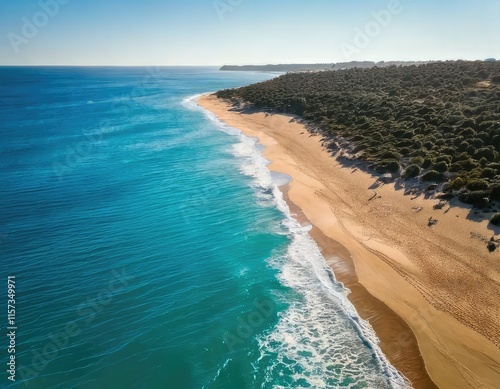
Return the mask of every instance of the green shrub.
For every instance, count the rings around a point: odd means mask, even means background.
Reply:
[[[376,164],[376,170],[382,173],[396,173],[399,171],[400,167],[398,161],[394,160],[384,160]]]
[[[497,174],[498,176],[498,171],[495,169],[489,168],[491,167],[488,167],[484,168],[481,174],[481,177],[486,178],[494,178]]]
[[[491,217],[490,222],[490,223],[496,225],[496,226],[500,226],[500,213],[496,213]]]
[[[466,175],[471,178],[479,178],[481,177],[482,169],[481,167],[477,167],[467,172],[463,175]]]
[[[475,191],[462,193],[459,197],[459,200],[465,203],[474,205],[475,206],[482,208],[488,205],[489,205],[489,203],[487,199],[489,198],[490,192],[489,191],[479,190],[480,191]]]
[[[381,158],[385,159],[389,159],[400,160],[398,159],[402,156],[401,155],[395,152],[391,151],[384,151],[380,156]]]
[[[470,128],[465,128],[459,132],[459,134],[467,138],[470,138],[475,135],[475,133],[474,129]]]
[[[357,145],[350,151],[354,154],[359,153],[359,152],[364,150],[366,147],[366,146],[362,144],[359,144]]]
[[[469,170],[469,171],[479,166],[479,163],[470,158],[466,160],[458,163],[464,171],[465,170]]]
[[[420,168],[419,166],[415,164],[410,164],[405,170],[403,174],[404,177],[407,178],[412,178],[418,176],[420,173]]]
[[[463,188],[466,185],[467,181],[460,177],[458,177],[451,181],[450,184],[451,189],[456,190]]]
[[[462,141],[459,145],[458,147],[458,151],[462,151],[460,152],[467,150],[468,146],[469,148],[469,143],[467,141]]]
[[[477,180],[472,180],[467,183],[467,189],[472,190],[470,191],[487,190],[488,188],[488,182],[482,179],[475,179]]]
[[[496,149],[500,151],[500,135],[495,135],[492,139],[491,143]]]
[[[425,158],[423,163],[422,164],[422,168],[426,169],[430,167],[432,164],[432,160],[429,158]]]
[[[431,170],[427,172],[420,178],[425,181],[441,181],[443,180],[443,176],[442,173],[439,172],[434,170]]]
[[[411,153],[411,151],[408,147],[404,147],[400,149],[399,152],[401,155],[406,157],[407,156]]]
[[[486,158],[482,157],[479,161],[480,166],[484,168],[485,167],[487,166],[488,162],[488,160]]]
[[[454,138],[453,142],[452,142],[455,147],[458,147],[464,140],[465,139],[461,136],[457,136],[459,137]]]
[[[456,162],[452,164],[451,165],[448,170],[450,171],[448,172],[459,172],[463,170],[463,169],[460,163],[458,162]]]
[[[493,162],[495,159],[495,153],[492,149],[488,148],[482,148],[475,150],[474,155],[475,158],[479,160],[479,159],[483,158],[483,157],[489,161]]]
[[[496,201],[500,201],[500,186],[499,184],[492,186],[490,197],[491,199]]]
[[[436,158],[436,162],[440,162],[443,161],[449,164],[452,162],[452,157],[450,155],[442,154]]]
[[[481,148],[484,144],[483,140],[479,139],[480,138],[475,138],[473,141],[473,143],[474,147],[479,148]]]
[[[412,158],[410,161],[411,164],[421,166],[424,162],[424,158],[420,156],[419,156]]]
[[[441,161],[434,165],[433,169],[437,171],[438,172],[443,173],[447,171],[448,169],[448,165],[445,161]]]
[[[470,158],[469,154],[465,152],[461,152],[456,156],[455,161],[465,161],[470,159]]]
[[[431,150],[433,148],[434,144],[434,143],[430,141],[427,141],[423,144],[423,148],[424,146],[427,150]]]

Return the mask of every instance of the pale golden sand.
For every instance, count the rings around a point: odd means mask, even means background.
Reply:
[[[216,114],[220,120],[250,136],[257,137],[265,147],[264,156],[272,162],[269,169],[288,174],[293,178],[288,191],[289,200],[300,208],[305,216],[321,232],[314,237],[323,246],[326,256],[339,279],[343,269],[349,274],[349,263],[335,258],[326,246],[331,242],[348,249],[343,256],[352,258],[358,283],[403,319],[414,333],[429,375],[439,388],[499,388],[500,378],[500,257],[498,252],[490,254],[480,236],[491,237],[493,233],[486,221],[467,220],[469,210],[456,207],[434,210],[433,206],[438,201],[419,197],[413,200],[391,184],[378,187],[376,198],[368,202],[375,192],[371,188],[376,179],[370,174],[344,166],[329,155],[324,149],[318,136],[311,136],[300,123],[291,122],[289,116],[239,112],[213,96],[202,96],[199,101],[200,105]],[[360,297],[351,299],[361,314],[371,322],[382,341],[381,346],[393,364],[413,381],[415,388],[433,387],[410,347],[412,341],[403,325],[392,326],[396,319],[374,302],[366,303],[367,297]],[[430,216],[438,219],[438,223],[430,228],[427,224]],[[358,289],[351,276],[351,288]],[[328,242],[321,242],[321,236],[325,236]]]
[[[423,388],[427,389],[436,388],[425,368],[415,336],[406,322],[395,313],[385,304],[370,294],[364,286],[360,284],[349,251],[339,243],[323,234],[316,226],[309,233],[321,248],[326,261],[334,271],[336,278],[340,281],[350,290],[349,299],[355,306],[359,314],[363,319],[368,320],[376,332],[379,339],[381,349],[389,359],[412,383],[415,389]],[[309,222],[301,210],[288,197],[288,185],[280,188],[283,192],[293,216],[302,223]]]

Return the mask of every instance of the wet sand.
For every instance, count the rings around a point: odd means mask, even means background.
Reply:
[[[379,347],[393,365],[410,380],[415,389],[426,389],[437,388],[427,373],[415,336],[406,322],[385,304],[371,295],[359,282],[351,256],[350,252],[338,242],[322,233],[317,227],[313,226],[309,233],[319,246],[327,263],[332,269],[337,280],[343,283],[350,291],[348,298],[355,307],[360,317],[369,322],[375,331],[380,341]],[[289,186],[285,185],[280,188],[294,218],[302,224],[310,224],[300,208],[290,200],[288,194]]]

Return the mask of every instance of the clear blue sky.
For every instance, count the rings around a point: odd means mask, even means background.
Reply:
[[[273,0],[0,0],[0,65],[24,64],[85,65],[202,65],[335,62],[351,60],[416,60],[500,58],[500,0]],[[377,18],[374,13],[381,12],[386,18]],[[371,36],[361,37],[367,30]]]

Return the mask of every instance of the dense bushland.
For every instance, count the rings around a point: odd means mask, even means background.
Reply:
[[[444,189],[461,195],[461,200],[479,205],[484,204],[484,197],[500,201],[500,62],[458,61],[434,63],[417,66],[396,66],[366,69],[354,69],[308,73],[289,73],[268,81],[241,88],[216,92],[217,97],[231,99],[235,104],[248,103],[255,107],[299,115],[310,125],[311,129],[322,134],[328,147],[333,151],[342,148],[356,158],[366,161],[377,171],[399,174],[408,179],[417,176],[425,181],[446,182]]]

